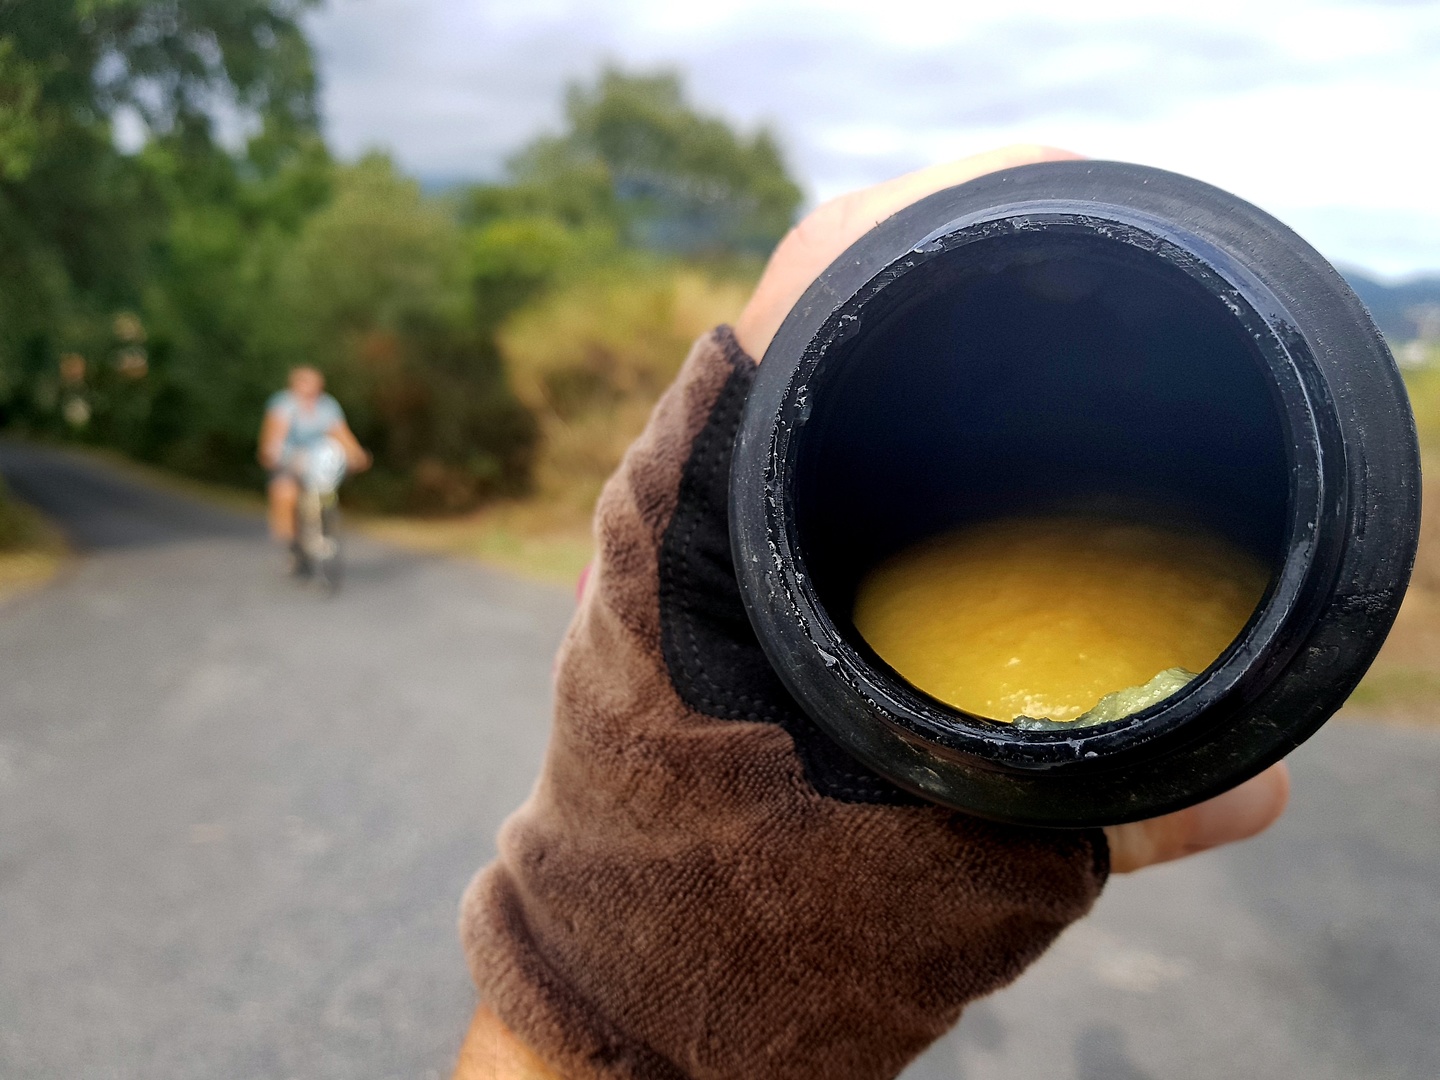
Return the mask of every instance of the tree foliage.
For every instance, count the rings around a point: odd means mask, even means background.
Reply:
[[[423,201],[418,185],[397,175],[388,159],[374,155],[338,174],[333,200],[309,219],[279,270],[278,296],[284,298],[277,323],[291,335],[281,352],[315,363],[331,375],[336,394],[346,402],[356,434],[376,453],[380,469],[356,481],[359,492],[378,505],[426,509],[461,509],[488,495],[519,490],[526,482],[534,439],[534,421],[510,393],[494,342],[476,316],[466,238],[452,217]]]
[[[101,442],[193,475],[256,484],[255,436],[265,399],[298,362],[326,370],[359,435],[376,453],[376,468],[349,487],[352,495],[377,507],[448,511],[528,486],[544,417],[511,392],[499,342],[514,315],[589,280],[659,273],[676,256],[750,256],[769,247],[789,226],[799,195],[768,132],[744,135],[690,107],[675,74],[629,75],[613,69],[567,93],[565,132],[538,139],[515,158],[507,183],[481,186],[445,201],[428,199],[382,155],[347,166],[333,161],[319,131],[315,64],[300,18],[316,0],[0,0],[0,425],[27,433]]]
[[[0,417],[34,428],[75,426],[122,392],[109,384],[119,355],[132,357],[125,379],[137,382],[133,351],[146,346],[114,336],[115,316],[142,311],[161,291],[165,315],[201,314],[200,324],[224,324],[229,303],[195,305],[196,293],[224,294],[215,278],[238,253],[239,234],[266,214],[276,178],[293,171],[293,158],[324,156],[316,128],[314,66],[297,17],[308,3],[280,0],[0,0],[0,374]],[[222,122],[251,135],[249,152],[230,153],[218,143],[215,130]],[[129,156],[116,148],[116,125],[129,121],[146,140],[143,152]],[[134,418],[165,392],[152,380],[120,410]],[[204,336],[206,325],[176,327],[180,338]],[[85,358],[85,373],[61,362],[67,355]],[[63,401],[77,401],[64,421]]]
[[[472,205],[477,213],[546,213],[571,226],[608,226],[632,246],[685,254],[766,253],[791,225],[802,194],[788,173],[774,136],[766,128],[744,136],[722,120],[696,111],[688,102],[677,73],[631,74],[610,67],[592,84],[574,83],[566,94],[566,132],[537,139],[512,160],[512,186],[478,192]]]

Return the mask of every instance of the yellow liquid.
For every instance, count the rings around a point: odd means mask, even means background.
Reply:
[[[856,627],[877,654],[915,686],[962,710],[1000,720],[1026,717],[1075,721],[1111,692],[1141,687],[1171,668],[1200,673],[1234,640],[1256,607],[1269,577],[1258,560],[1220,538],[1083,518],[1044,518],[992,522],[932,539],[898,554],[869,573],[859,587],[853,616]]]

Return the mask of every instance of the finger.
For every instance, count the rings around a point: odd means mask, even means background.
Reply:
[[[844,195],[821,205],[791,230],[776,248],[755,291],[735,327],[736,338],[749,355],[760,358],[789,311],[815,278],[841,253],[875,225],[927,195],[995,171],[1039,162],[1076,159],[1080,156],[1067,151],[1039,145],[1015,145],[922,169],[874,186]]]
[[[1180,858],[1226,844],[1249,838],[1265,830],[1281,816],[1288,801],[1290,786],[1288,768],[1281,762],[1243,784],[1205,802],[1162,817],[1105,828],[1110,847],[1112,872],[1126,873],[1151,865]]]

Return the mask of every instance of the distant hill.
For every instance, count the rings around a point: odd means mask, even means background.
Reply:
[[[1416,278],[1392,285],[1379,282],[1356,270],[1348,269],[1341,272],[1368,309],[1382,332],[1393,346],[1420,338],[1440,339],[1440,274]]]

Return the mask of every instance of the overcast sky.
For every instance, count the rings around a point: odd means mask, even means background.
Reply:
[[[1048,141],[1092,156],[1136,161],[1181,171],[1230,189],[1284,218],[1334,260],[1390,276],[1440,270],[1440,2],[1215,0],[1168,7],[1153,0],[1014,0],[996,5],[912,0],[714,0],[707,4],[662,0],[332,0],[311,22],[320,55],[328,135],[344,156],[385,147],[410,171],[432,181],[497,176],[506,157],[539,130],[559,127],[562,87],[612,61],[637,68],[680,67],[696,104],[749,127],[764,122],[775,129],[811,202],[932,162],[1015,141]]]

